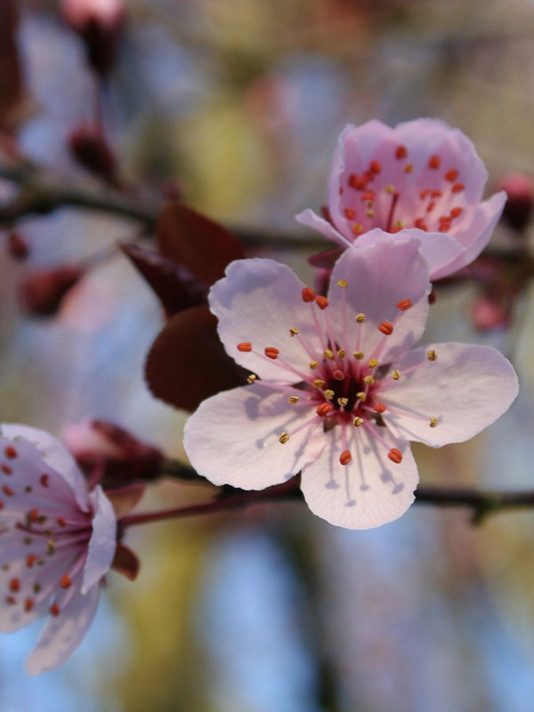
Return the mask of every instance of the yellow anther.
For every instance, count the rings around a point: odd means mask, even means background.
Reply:
[[[47,551],[48,555],[52,555],[54,553],[55,549],[55,544],[56,546],[55,540],[51,539],[47,541]]]
[[[280,436],[279,438],[279,442],[282,444],[283,444],[287,443],[290,438],[290,437],[287,432],[283,432]]]
[[[364,230],[363,226],[359,223],[354,223],[352,226],[352,232],[357,235],[361,234]]]
[[[346,353],[344,349],[341,349],[337,351],[337,356],[339,359],[343,359],[345,357]]]
[[[363,360],[364,356],[364,353],[361,351],[357,351],[352,354],[357,360]]]
[[[358,417],[355,418],[353,422],[354,426],[358,427],[362,425],[364,421],[363,418],[362,418],[358,416]]]
[[[400,376],[400,374],[399,370],[394,370],[392,373],[392,378],[395,380],[399,380]]]
[[[429,424],[431,428],[435,428],[438,424],[438,418],[434,416],[433,415],[430,419],[430,423]]]
[[[395,187],[391,184],[390,184],[385,187],[385,192],[389,194],[391,194],[395,192]]]
[[[294,404],[298,403],[299,398],[297,397],[299,396],[291,395],[293,396],[289,396],[288,401],[289,404]]]
[[[375,368],[379,366],[379,361],[375,359],[371,359],[368,364],[369,367],[371,368]]]
[[[310,369],[312,369],[313,370],[318,368],[318,362],[316,361],[311,361],[309,364]]]
[[[318,378],[314,380],[314,385],[318,388],[323,388],[326,384],[326,382],[321,379]]]
[[[291,337],[292,337],[298,334],[299,333],[297,328],[293,327],[292,326],[289,330]]]
[[[332,350],[328,349],[326,349],[323,354],[326,359],[330,359],[330,360],[334,358],[334,354]]]
[[[365,393],[363,392],[358,392],[356,395],[357,399],[362,402],[365,402],[367,397]]]
[[[348,398],[344,397],[340,397],[337,399],[337,403],[338,403],[340,407],[345,407],[348,403]]]
[[[371,209],[368,209],[366,214],[368,218],[373,218],[375,215],[375,211]]]
[[[324,396],[327,400],[331,400],[334,396],[335,394],[333,390],[329,389],[328,389],[324,391]]]
[[[359,323],[363,323],[366,319],[366,315],[362,313],[359,313],[355,318],[355,320]]]
[[[404,167],[404,172],[408,174],[410,174],[414,171],[414,167],[413,164],[409,163],[407,163]]]
[[[247,382],[250,384],[254,383],[257,379],[257,378],[256,374],[252,374],[251,372],[247,378]]]
[[[427,357],[429,361],[433,361],[437,360],[437,353],[435,349],[431,349],[427,351]]]
[[[401,230],[405,227],[403,222],[399,220],[397,221],[395,221],[394,225],[395,229],[400,231]]]
[[[374,378],[370,375],[367,376],[363,378],[365,379],[363,379],[366,384],[370,385],[374,383]]]
[[[336,285],[343,288],[347,288],[348,287],[348,283],[347,281],[343,279],[339,279],[336,284],[338,284]]]

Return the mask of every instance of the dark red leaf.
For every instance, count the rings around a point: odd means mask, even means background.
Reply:
[[[145,375],[148,386],[156,397],[177,408],[192,411],[205,399],[219,392],[244,384],[248,373],[234,362],[226,353],[216,331],[217,321],[206,306],[200,306],[174,315],[157,337],[148,355],[145,367]]]
[[[177,264],[186,268],[209,284],[223,277],[226,266],[232,261],[245,257],[241,245],[227,229],[196,211],[176,201],[169,201],[160,216],[156,229],[161,253]]]
[[[186,269],[179,267],[169,259],[152,250],[148,250],[131,243],[121,245],[123,251],[143,277],[155,293],[167,314],[171,315],[188,308],[206,303],[208,286],[191,275]]]
[[[140,563],[136,554],[128,547],[121,543],[118,543],[115,551],[115,555],[111,567],[112,569],[126,576],[129,580],[134,581],[138,575],[140,567]]]

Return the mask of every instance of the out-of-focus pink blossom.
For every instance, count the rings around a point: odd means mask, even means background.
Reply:
[[[375,244],[346,250],[333,268],[328,296],[317,296],[286,266],[260,258],[230,263],[226,275],[210,291],[210,307],[218,319],[219,334],[229,355],[250,371],[249,385],[224,392],[205,400],[186,423],[184,446],[196,471],[217,485],[227,484],[246,489],[260,489],[283,482],[300,472],[303,495],[314,513],[334,524],[354,529],[375,527],[400,517],[411,504],[418,475],[408,441],[420,441],[434,447],[469,439],[505,412],[517,394],[517,378],[509,362],[493,348],[448,343],[410,349],[423,333],[428,310],[429,272],[417,239],[385,237]]]
[[[42,617],[49,616],[36,647],[28,659],[26,669],[29,674],[35,675],[58,667],[74,652],[87,632],[96,610],[101,582],[112,565],[116,549],[117,522],[112,504],[98,485],[90,492],[84,477],[72,457],[61,443],[46,432],[25,426],[9,424],[0,427],[0,631],[13,631]]]
[[[461,131],[434,119],[420,119],[403,123],[392,129],[378,121],[371,121],[359,127],[348,125],[341,134],[334,155],[329,181],[329,221],[309,210],[297,215],[297,220],[317,230],[340,245],[344,249],[353,244],[357,246],[383,239],[384,233],[403,233],[403,237],[415,237],[420,241],[422,250],[430,266],[431,280],[452,274],[470,263],[487,244],[504,206],[506,196],[503,191],[482,202],[482,195],[487,173],[472,144]]]
[[[495,299],[488,295],[476,298],[471,305],[470,312],[472,322],[476,329],[480,331],[493,331],[507,328],[511,320],[510,308],[506,308],[498,299]]]
[[[531,176],[525,173],[517,172],[506,174],[502,177],[499,183],[498,188],[505,191],[508,195],[508,199],[503,212],[503,219],[515,230],[519,232],[523,231],[531,221],[534,204],[534,182]]]
[[[139,440],[126,430],[112,423],[100,420],[88,420],[78,423],[68,424],[61,433],[62,440],[83,470],[89,474],[96,469],[101,469],[102,483],[107,487],[119,486],[137,480],[149,481],[157,477],[163,460],[161,451]]]
[[[51,316],[57,313],[63,299],[72,287],[76,285],[86,272],[82,267],[75,265],[62,265],[51,269],[36,269],[27,274],[20,289],[20,297],[23,308],[29,313],[35,316]]]

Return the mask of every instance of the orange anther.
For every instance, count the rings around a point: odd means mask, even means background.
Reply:
[[[56,617],[60,614],[60,610],[59,606],[55,603],[50,607],[49,611],[52,616]]]
[[[238,351],[243,352],[249,352],[253,349],[251,343],[247,342],[242,342],[237,345],[237,347]]]
[[[359,223],[355,223],[352,227],[351,229],[352,231],[355,235],[359,235],[363,233],[363,226]]]
[[[379,331],[385,335],[391,335],[393,332],[394,328],[392,324],[390,322],[384,321],[378,327]]]
[[[373,202],[375,199],[375,194],[373,190],[367,190],[360,196],[360,200],[364,202],[366,201],[369,202]]]
[[[406,311],[412,307],[412,303],[410,299],[405,299],[398,302],[397,301],[396,307],[402,311]]]
[[[431,200],[433,201],[430,201],[426,209],[427,212],[431,212],[434,209],[435,205],[435,201]]]
[[[307,303],[311,302],[315,300],[315,294],[314,290],[308,287],[306,287],[302,289],[302,297],[303,301]]]
[[[11,445],[10,445],[6,447],[4,451],[5,455],[8,459],[13,459],[17,457],[17,452],[13,446]]]
[[[33,555],[29,555],[26,559],[26,565],[28,568],[32,568],[37,559],[37,556],[32,554]]]
[[[4,484],[2,487],[2,489],[3,493],[7,496],[14,496],[14,492],[9,486]]]
[[[329,303],[328,299],[324,296],[318,295],[315,300],[317,304],[321,310],[325,310],[328,307]]]
[[[49,475],[47,474],[43,474],[40,478],[40,484],[44,487],[48,487],[49,485]]]
[[[37,508],[33,508],[29,513],[29,518],[32,523],[37,523],[39,520],[39,515],[38,510]]]
[[[350,451],[346,450],[344,450],[341,454],[339,460],[341,465],[345,466],[347,465],[351,462],[352,458]]]
[[[264,351],[265,355],[269,358],[275,360],[277,359],[279,355],[279,351],[277,348],[273,347],[266,347]]]
[[[431,192],[432,191],[428,188],[425,189],[420,192],[420,198],[421,200],[425,200]]]
[[[456,183],[452,186],[451,191],[452,193],[456,194],[461,192],[465,189],[465,185],[461,183]]]
[[[408,152],[407,148],[403,145],[398,145],[396,148],[395,153],[395,157],[400,160],[406,158],[408,154]]]
[[[439,169],[439,168],[441,164],[441,158],[437,155],[432,155],[429,159],[428,164],[428,168],[433,169]]]
[[[342,381],[345,380],[345,374],[342,370],[338,369],[335,369],[332,375],[334,379],[338,381]]]
[[[356,215],[356,211],[350,208],[346,208],[344,211],[344,214],[347,219],[352,221],[355,219]]]
[[[376,175],[380,174],[380,173],[382,169],[381,165],[379,161],[374,160],[370,162],[369,170]]]
[[[20,581],[18,578],[14,578],[10,580],[9,585],[9,590],[13,593],[19,592],[20,590]]]
[[[428,227],[425,222],[423,218],[417,218],[414,222],[414,227],[424,231],[428,231]]]
[[[384,403],[378,402],[373,405],[374,410],[378,413],[384,413],[386,410],[386,406]]]
[[[431,194],[430,195],[431,198],[437,198],[442,197],[442,191],[438,190],[432,190]]]
[[[463,210],[463,208],[459,207],[455,207],[451,209],[450,213],[450,217],[454,219],[455,218],[462,214]]]
[[[10,604],[11,605],[15,605],[17,602],[16,598],[14,596],[8,595],[5,599],[6,603]]]
[[[1,467],[2,472],[7,475],[11,475],[12,473],[12,469],[7,465],[3,464]]]
[[[35,604],[35,602],[31,599],[26,599],[24,604],[24,608],[25,612],[30,612],[33,608]]]
[[[452,183],[455,181],[459,174],[458,170],[454,169],[449,169],[445,174],[445,179],[450,182]]]
[[[70,576],[68,574],[64,574],[61,578],[60,580],[60,584],[62,588],[66,589],[70,587],[72,583]]]
[[[329,415],[332,411],[333,410],[333,406],[328,403],[323,403],[317,407],[316,412],[320,417],[325,417]]]
[[[388,458],[393,462],[399,465],[402,460],[403,459],[402,454],[397,448],[392,448],[388,453]]]
[[[65,527],[67,524],[66,520],[62,517],[57,517],[56,520],[58,525],[62,527]]]

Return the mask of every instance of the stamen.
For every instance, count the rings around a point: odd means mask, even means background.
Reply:
[[[355,235],[359,235],[363,233],[364,231],[363,225],[360,223],[354,223],[352,226],[351,230]]]
[[[49,475],[47,474],[43,474],[40,478],[40,484],[44,487],[48,487],[49,485]]]
[[[320,296],[316,296],[315,300],[317,304],[321,310],[325,310],[328,307],[329,303],[328,299],[326,297],[319,295]]]
[[[279,442],[282,444],[284,444],[288,442],[290,438],[290,437],[287,432],[283,432],[279,437]]]
[[[297,396],[291,395],[293,396],[289,396],[288,401],[289,404],[297,404],[299,400],[298,396]]]
[[[1,468],[0,468],[4,474],[9,475],[11,475],[13,471],[12,470],[8,465],[2,464]]]
[[[378,402],[376,403],[375,403],[373,407],[376,412],[382,414],[380,413],[384,413],[386,410],[386,406],[384,403]]]
[[[465,189],[465,185],[461,183],[456,183],[451,187],[451,191],[454,195],[461,192]]]
[[[439,169],[439,168],[441,164],[441,158],[437,155],[432,155],[429,159],[428,164],[428,168],[431,169]]]
[[[60,579],[60,583],[61,587],[65,589],[69,588],[72,584],[72,582],[68,574],[64,574]]]
[[[432,429],[433,428],[437,427],[438,423],[438,418],[434,416],[433,415],[430,419],[429,425]]]
[[[395,380],[399,380],[400,376],[400,371],[396,369],[392,372],[392,378]]]
[[[302,298],[304,302],[309,303],[314,301],[315,299],[315,294],[314,290],[308,287],[306,287],[302,289]]]
[[[316,361],[311,361],[309,364],[309,368],[313,370],[318,368],[318,362]]]
[[[413,173],[414,169],[414,165],[411,163],[407,163],[404,167],[404,169],[403,169],[405,173],[409,174]]]
[[[4,450],[4,452],[5,456],[9,459],[15,459],[17,456],[17,452],[13,446],[12,445],[8,445]]]
[[[392,448],[388,453],[388,458],[393,462],[396,464],[400,464],[402,461],[403,457],[401,451],[396,448]]]
[[[317,415],[321,417],[325,417],[329,415],[332,411],[333,410],[333,406],[331,404],[327,403],[322,403],[317,407],[316,411]]]
[[[343,288],[347,288],[348,287],[348,283],[347,281],[343,279],[339,279],[336,284],[338,284],[336,285]]]
[[[24,611],[27,612],[31,612],[35,604],[35,602],[31,599],[26,599],[24,603]]]
[[[405,299],[398,302],[397,301],[396,307],[402,311],[406,311],[412,307],[412,303],[410,299]]]
[[[358,416],[354,419],[353,423],[355,427],[359,427],[360,426],[364,423],[364,419]]]
[[[384,321],[379,325],[378,330],[385,335],[391,335],[393,332],[394,328],[392,324],[390,322]]]
[[[355,210],[349,208],[345,208],[344,213],[345,217],[349,220],[351,221],[355,220],[356,214]]]
[[[344,397],[339,397],[337,400],[338,405],[341,407],[345,407],[348,403],[348,398]]]
[[[366,376],[365,376],[363,380],[367,385],[372,385],[374,382],[374,378],[370,375]]]
[[[313,381],[314,386],[315,386],[318,388],[324,388],[325,385],[326,387],[326,382],[323,380],[318,378]]]
[[[344,349],[340,349],[337,351],[337,355],[338,359],[344,359],[346,355],[346,351]]]
[[[341,465],[345,466],[347,465],[351,462],[352,458],[350,451],[346,450],[344,450],[341,454],[339,460]]]
[[[242,342],[237,345],[237,347],[238,351],[243,352],[250,352],[252,351],[252,347],[251,343],[247,342]]]
[[[427,357],[429,361],[433,361],[432,362],[437,360],[437,353],[435,349],[431,349],[427,351]]]
[[[327,359],[331,360],[334,358],[334,354],[332,350],[330,349],[326,349],[323,354],[325,359]]]
[[[297,335],[299,333],[297,328],[293,327],[292,326],[289,330],[291,338]]]
[[[247,382],[250,384],[254,383],[257,379],[257,376],[254,374],[249,374],[247,378]]]
[[[365,402],[367,398],[367,396],[365,392],[359,392],[356,394],[356,398],[361,402]]]
[[[380,173],[382,169],[381,165],[379,161],[374,160],[370,162],[370,170],[373,174],[377,175],[380,174]]]
[[[363,360],[364,356],[364,353],[361,351],[354,351],[352,355],[358,360]]]
[[[451,209],[450,214],[451,218],[455,218],[462,214],[463,212],[463,208],[459,207],[455,207]]]
[[[368,362],[368,366],[373,369],[379,366],[379,362],[378,360],[373,358]]]
[[[395,157],[400,160],[406,158],[408,154],[408,151],[405,145],[398,145],[396,148],[395,153]]]
[[[332,375],[335,380],[340,381],[344,381],[345,379],[345,374],[342,370],[338,369],[336,369],[333,373]]]
[[[279,351],[277,348],[273,347],[266,347],[264,352],[267,357],[271,359],[276,360],[277,359],[279,355]]]
[[[60,610],[59,606],[55,603],[50,607],[49,611],[51,615],[55,617],[59,616],[60,612]]]
[[[9,585],[9,589],[12,593],[16,593],[20,591],[20,581],[18,578],[14,578],[10,580]]]
[[[329,400],[333,399],[333,398],[335,394],[333,390],[329,389],[326,389],[323,394],[326,399]]]
[[[456,180],[459,174],[458,170],[454,169],[450,169],[450,170],[446,172],[444,178],[448,181],[452,183]]]
[[[366,315],[362,313],[359,313],[355,318],[356,322],[361,323],[363,323],[366,319]]]

